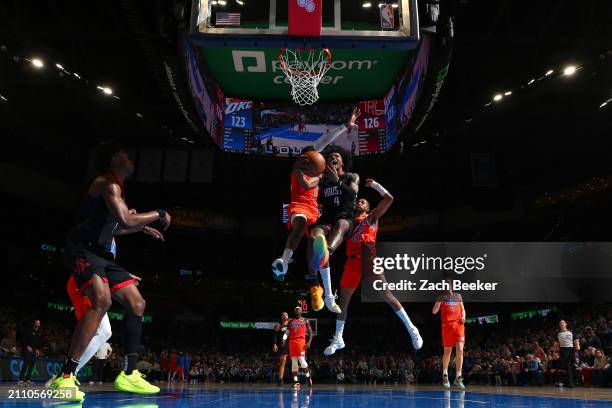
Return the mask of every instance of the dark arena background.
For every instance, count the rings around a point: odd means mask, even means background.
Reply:
[[[359,0],[272,0],[34,1],[8,0],[0,3],[0,197],[3,202],[0,301],[0,404],[4,407],[235,407],[268,406],[293,408],[364,407],[612,407],[612,250],[612,4],[604,0],[496,0],[392,0],[382,3]],[[350,261],[369,253],[347,254],[353,238],[377,225],[380,244],[464,243],[477,252],[485,245],[522,242],[534,251],[508,250],[499,268],[483,272],[417,271],[415,276],[434,281],[484,279],[514,288],[485,299],[466,287],[451,293],[440,288],[417,296],[394,289],[369,302],[359,288],[341,316],[329,310],[329,302],[343,306]],[[327,290],[322,259],[318,290],[308,278],[321,241],[314,227],[288,258],[285,249],[292,213],[291,174],[304,174],[293,165],[309,148],[342,147],[345,171],[359,174],[359,194],[376,208],[363,222],[358,216],[329,258],[332,293]],[[318,101],[309,105],[295,104],[280,55],[282,49],[331,52],[317,85]],[[115,257],[103,259],[89,252],[101,242],[74,238],[77,222],[88,237],[111,223]],[[74,344],[87,345],[105,311],[112,331],[88,363]],[[562,250],[558,269],[536,269],[534,259],[556,244]],[[311,327],[304,363],[292,354],[306,321]],[[322,183],[351,189],[350,177],[334,185],[335,162],[329,156]],[[100,143],[120,142],[99,172]],[[290,76],[307,77],[319,66],[290,65]],[[364,261],[356,276],[372,289],[373,275]],[[85,298],[91,302],[78,322],[74,306]],[[319,194],[325,220],[326,196],[337,187],[320,187]],[[290,314],[287,331],[276,331],[283,312]],[[66,283],[72,275],[77,285],[72,301]],[[459,326],[462,334],[448,344],[444,338]],[[320,311],[313,310],[317,296],[325,296]],[[288,352],[283,376],[279,376],[279,363]],[[78,389],[85,399],[61,394]],[[361,113],[352,124],[349,119],[355,107]],[[296,305],[306,320],[294,319]],[[85,364],[74,377],[77,362]]]

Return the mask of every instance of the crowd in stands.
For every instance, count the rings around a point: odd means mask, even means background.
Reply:
[[[558,345],[555,340],[558,329],[558,317],[550,315],[500,324],[469,325],[466,330],[467,340],[464,357],[463,376],[467,385],[510,385],[539,386],[547,384],[560,386],[567,382],[567,373],[559,363]],[[230,351],[208,346],[179,350],[167,348],[160,351],[143,348],[138,368],[154,381],[213,383],[253,382],[268,383],[277,381],[278,355],[271,352],[271,343],[250,346],[248,351]],[[435,348],[413,355],[408,352],[395,352],[352,347],[330,358],[324,357],[321,352],[324,342],[309,351],[308,358],[313,377],[319,382],[334,383],[401,384],[424,383],[441,383],[441,358]],[[612,381],[612,370],[609,357],[612,352],[612,305],[606,305],[596,309],[592,308],[564,314],[577,341],[574,364],[576,384],[597,387],[609,386]],[[41,350],[41,357],[64,359],[71,332],[59,323],[43,320],[42,331],[45,344]],[[0,316],[0,356],[16,357],[20,356],[19,327],[16,311],[4,309]],[[115,351],[110,358],[109,370],[114,373],[121,370],[124,363],[120,348],[113,346]],[[450,362],[450,378],[454,376],[454,361]],[[287,363],[286,378],[291,374]]]

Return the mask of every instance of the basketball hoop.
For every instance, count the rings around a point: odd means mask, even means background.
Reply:
[[[278,57],[281,68],[289,80],[292,87],[291,94],[294,102],[300,106],[311,105],[319,99],[318,90],[317,88],[322,78],[331,66],[332,55],[329,49],[314,50],[312,49],[303,50],[299,49],[294,50],[285,48],[281,48]]]

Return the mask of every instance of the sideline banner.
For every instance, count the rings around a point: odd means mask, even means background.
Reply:
[[[37,360],[35,365],[31,373],[31,378],[34,380],[47,380],[52,376],[60,373],[63,365],[63,361],[47,359],[42,358]],[[22,357],[0,357],[0,379],[5,380],[18,380],[23,363]],[[78,377],[80,381],[89,381],[93,374],[93,371],[90,363],[87,363],[79,372]]]

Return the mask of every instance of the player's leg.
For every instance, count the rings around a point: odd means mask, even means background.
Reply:
[[[279,368],[278,372],[279,380],[279,385],[282,385],[284,382],[285,364],[286,366],[287,355],[281,355],[279,359]]]
[[[423,340],[417,327],[413,324],[403,306],[390,290],[387,289],[383,291],[378,292],[382,298],[394,311],[406,328],[411,338],[412,344],[415,350],[419,350],[423,345]],[[367,277],[370,285],[374,279],[379,279],[386,282],[385,274],[373,276]]]
[[[90,309],[86,311],[76,326],[68,353],[68,358],[65,362],[59,376],[51,381],[50,388],[55,389],[61,389],[63,388],[75,390],[74,395],[67,399],[79,401],[83,400],[85,394],[78,390],[75,373],[80,359],[97,330],[112,301],[108,284],[99,275],[94,273],[93,265],[87,261],[89,272],[87,275],[80,273],[79,279],[82,287],[84,286],[83,277],[87,278],[86,282],[88,286],[84,289],[84,293],[89,299],[92,305]],[[97,273],[104,273],[98,270]]]
[[[319,271],[325,292],[325,297],[324,299],[326,307],[331,311],[335,313],[341,313],[341,308],[336,303],[332,292],[331,279],[331,272],[329,264],[329,257],[333,252],[342,242],[352,226],[352,221],[343,218],[339,218],[335,222],[333,227],[329,235],[329,241],[327,253],[322,262],[322,267]],[[317,242],[315,242],[315,251],[316,247]],[[323,243],[319,241],[321,246]]]
[[[295,388],[299,389],[300,385],[298,379],[299,368],[298,367],[298,357],[296,356],[291,356],[292,368],[293,388]]]
[[[153,394],[159,392],[159,388],[146,381],[136,368],[138,360],[138,348],[141,338],[144,311],[146,306],[146,302],[140,293],[134,281],[129,273],[117,265],[114,265],[107,273],[109,277],[113,298],[119,302],[123,306],[125,314],[123,320],[123,333],[124,343],[123,345],[127,363],[124,371],[120,372],[115,381],[115,387],[121,391],[132,392],[142,394]]]
[[[458,341],[455,346],[455,351],[456,357],[455,355],[456,377],[453,384],[461,388],[465,388],[463,381],[462,373],[463,357],[463,351],[464,345],[463,341]]]
[[[345,348],[345,343],[343,339],[343,333],[345,324],[348,314],[348,306],[353,295],[357,287],[343,287],[341,282],[339,305],[341,309],[341,313],[337,315],[336,322],[336,327],[334,335],[328,347],[324,351],[324,355],[329,356],[333,355],[338,350]],[[343,273],[343,280],[345,275]]]
[[[272,265],[273,276],[277,281],[282,281],[287,273],[288,265],[291,260],[293,254],[299,245],[300,241],[306,232],[307,226],[307,219],[305,215],[297,213],[291,214],[291,232],[287,238],[285,248],[282,256],[274,261]]]
[[[452,346],[444,346],[444,348],[442,360],[443,371],[442,375],[443,379],[443,386],[449,389],[450,385],[448,374],[448,368],[450,361],[452,349]]]
[[[80,359],[77,367],[75,373],[76,374],[88,363],[101,346],[105,344],[108,339],[112,336],[112,331],[110,322],[107,314],[105,314],[102,319],[94,336],[91,340]]]
[[[298,361],[305,374],[307,381],[308,386],[312,386],[312,378],[310,374],[309,368],[306,360],[305,355],[298,357]]]
[[[327,246],[325,236],[327,229],[326,225],[319,224],[310,229],[307,248],[307,262],[309,273],[307,279],[309,282],[311,298],[311,306],[314,311],[320,311],[324,306],[323,296],[324,290],[319,281],[319,272],[321,260],[325,254],[320,252],[323,247],[325,252],[327,250]],[[319,242],[317,246],[319,252],[315,253],[315,242]],[[325,242],[323,245],[318,241]]]

